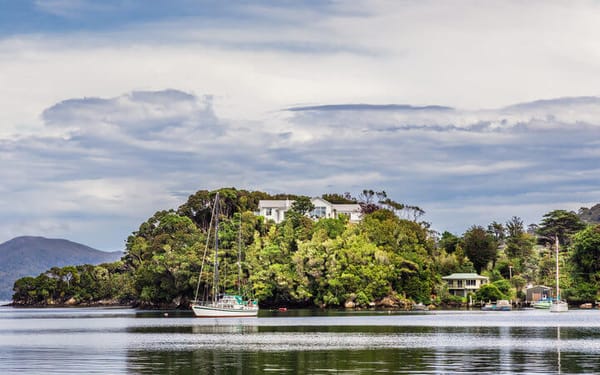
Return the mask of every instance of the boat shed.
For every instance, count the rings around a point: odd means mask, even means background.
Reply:
[[[545,286],[541,285],[537,285],[526,289],[526,303],[533,303],[546,298],[550,298],[552,295],[552,288]]]

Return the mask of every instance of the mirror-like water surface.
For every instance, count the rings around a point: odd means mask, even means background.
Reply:
[[[181,312],[148,312],[129,309],[16,309],[5,307],[0,309],[0,372],[4,374],[40,373],[61,374],[69,373],[136,374],[320,374],[341,373],[356,374],[381,373],[600,373],[600,310],[575,310],[562,314],[552,314],[547,311],[529,310],[507,312],[443,311],[414,314],[394,312],[290,311],[285,313],[262,311],[259,318],[200,319]]]

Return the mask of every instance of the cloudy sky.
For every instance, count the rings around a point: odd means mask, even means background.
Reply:
[[[600,202],[600,3],[596,1],[312,1],[288,1],[0,0],[0,243],[22,234],[66,238],[104,250],[123,250],[125,238],[157,210],[178,207],[196,190],[232,186],[245,189],[313,195],[329,192],[358,192],[365,188],[387,191],[390,198],[423,208],[434,229],[461,234],[472,224],[485,225],[519,215],[527,224],[538,222],[544,213],[554,209],[576,209]]]

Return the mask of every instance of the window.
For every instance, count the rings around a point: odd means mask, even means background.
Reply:
[[[462,280],[458,280],[457,282],[457,286],[458,288],[462,288],[463,286],[463,282]]]
[[[314,218],[321,218],[326,216],[326,207],[322,206],[318,207],[316,207],[311,211],[310,216]]]
[[[272,214],[272,209],[270,208],[266,208],[266,216],[271,216]]]
[[[469,287],[475,287],[476,285],[476,280],[466,280],[466,286]]]

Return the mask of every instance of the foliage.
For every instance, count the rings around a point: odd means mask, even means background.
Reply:
[[[36,277],[27,277],[17,280],[14,285],[13,301],[18,304],[27,305],[37,304],[41,305],[58,303],[63,304],[71,300],[75,303],[90,303],[103,300],[114,300],[122,303],[126,303],[132,300],[135,294],[131,278],[127,273],[123,263],[120,261],[112,263],[107,263],[95,266],[90,265],[67,266],[62,268],[54,267]]]
[[[482,226],[472,226],[463,236],[462,246],[466,255],[473,263],[474,267],[479,274],[482,270],[487,267],[488,263],[496,260],[497,256],[497,243],[492,235],[490,235]]]
[[[186,202],[178,208],[177,214],[181,216],[186,216],[192,220],[200,229],[206,231],[211,221],[211,216],[212,206],[216,193],[219,192],[220,198],[221,215],[230,218],[237,212],[243,212],[248,211],[253,212],[258,210],[258,204],[261,199],[277,199],[264,192],[254,191],[238,190],[234,188],[223,188],[214,191],[200,190],[190,196]]]
[[[451,233],[445,230],[442,234],[440,239],[438,243],[438,246],[446,251],[446,253],[450,254],[455,252],[456,248],[459,244],[460,242],[460,238]]]
[[[332,193],[324,194],[320,197],[327,201],[334,204],[356,204],[357,200],[351,196],[350,192],[346,192],[342,194],[336,193]]]
[[[600,281],[600,225],[598,225],[593,227],[591,226],[577,233],[573,238],[571,261],[578,279],[586,281],[592,281],[596,282]]]
[[[140,229],[129,237],[127,243],[127,254],[124,258],[126,265],[133,271],[134,285],[141,302],[152,304],[171,304],[180,299],[191,295],[198,276],[198,256],[200,249],[201,232],[188,217],[181,216],[172,211],[160,211],[140,226]]]
[[[388,210],[401,217],[415,221],[425,213],[419,206],[407,205],[390,199],[385,191],[375,191],[371,189],[364,189],[359,195],[357,200],[363,214],[370,214],[382,209]]]
[[[289,212],[292,213],[296,213],[300,215],[305,215],[312,211],[315,207],[310,198],[306,196],[301,196],[297,198],[296,199],[292,204]]]
[[[210,294],[214,270],[213,214],[219,216],[219,279],[218,292],[249,294],[263,305],[338,306],[351,302],[359,306],[369,306],[385,300],[441,301],[456,302],[463,299],[451,297],[440,276],[462,272],[485,272],[493,282],[482,287],[475,297],[480,300],[508,299],[520,294],[527,283],[554,284],[554,253],[535,246],[534,237],[526,231],[521,218],[513,217],[504,225],[494,222],[487,226],[472,226],[460,237],[444,231],[437,243],[427,224],[415,221],[422,209],[392,201],[384,191],[364,190],[358,199],[364,211],[361,223],[350,223],[346,217],[313,220],[305,215],[314,208],[307,197],[292,195],[271,196],[266,193],[224,188],[214,191],[202,190],[195,193],[176,210],[158,211],[127,238],[125,255],[120,262],[91,266],[54,267],[38,276],[19,279],[14,285],[14,300],[24,304],[93,303],[103,300],[129,302],[150,306],[188,306],[198,290],[201,298]],[[553,211],[545,216],[538,233],[558,233],[564,243],[575,233],[570,251],[570,261],[565,263],[566,252],[561,253],[561,264],[565,264],[561,286],[577,299],[595,298],[600,285],[600,228],[592,227],[586,229],[566,211]],[[276,224],[254,215],[260,199],[290,199],[296,201],[283,222]],[[329,194],[322,197],[334,202],[346,202],[354,200],[349,194]],[[213,212],[214,198],[219,191],[221,211]]]
[[[476,299],[482,301],[495,301],[508,298],[500,290],[496,284],[492,283],[488,283],[481,286],[479,290],[476,293]]]
[[[471,261],[465,256],[461,246],[457,245],[455,252],[449,254],[443,251],[435,258],[435,264],[436,270],[439,275],[448,275],[454,273],[471,273],[476,272]]]
[[[359,305],[366,305],[381,298],[401,292],[410,298],[429,301],[435,277],[429,270],[430,263],[424,258],[430,245],[426,232],[418,224],[400,219],[388,211],[376,211],[357,226],[350,225],[343,219],[323,219],[315,224],[311,238],[297,241],[297,248],[291,245],[297,237],[293,221],[287,220],[273,228],[265,238],[256,240],[250,250],[252,276],[251,280],[258,297],[267,304],[294,303],[312,303],[323,306],[341,306],[347,301],[352,301]]]
[[[514,275],[510,280],[510,282],[514,288],[518,291],[522,291],[523,289],[527,284],[527,280],[523,277],[519,275]]]
[[[524,232],[519,234],[515,237],[511,236],[510,235],[506,241],[506,246],[504,251],[509,258],[514,258],[522,260],[528,258],[532,255],[535,242],[535,238],[531,235]]]
[[[500,223],[499,223],[495,221],[488,225],[488,233],[492,235],[496,241],[498,243],[502,243],[504,239],[506,234],[506,230],[504,226]]]
[[[507,298],[510,296],[512,287],[510,282],[508,281],[510,280],[503,279],[499,279],[501,280],[494,281],[492,284],[496,286],[501,293]]]
[[[547,238],[554,238],[554,236],[558,236],[559,242],[561,245],[570,244],[570,236],[586,227],[585,223],[581,221],[577,215],[573,211],[555,210],[544,215],[543,219],[538,228],[538,234]]]
[[[345,230],[348,223],[347,217],[343,216],[339,218],[325,218],[318,221],[314,224],[313,229],[314,233],[322,231],[326,234],[329,239],[333,239],[341,235]]]
[[[570,263],[572,267],[572,276],[575,286],[574,294],[581,300],[589,301],[596,300],[600,286],[600,225],[590,226],[574,235],[571,251]]]

